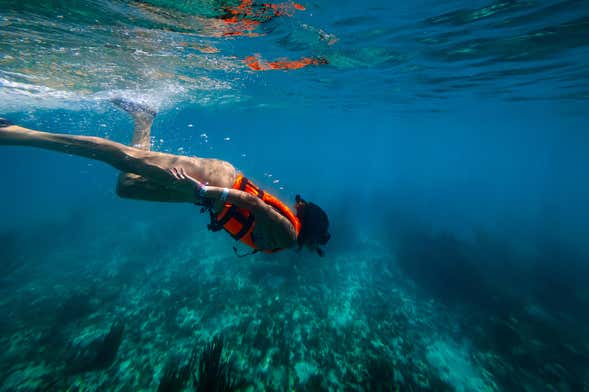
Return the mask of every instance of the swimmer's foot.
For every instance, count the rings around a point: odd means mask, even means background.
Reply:
[[[110,100],[114,105],[127,112],[135,118],[140,117],[144,119],[146,116],[153,120],[157,114],[156,110],[148,106],[148,105],[136,102],[123,98],[118,97]]]

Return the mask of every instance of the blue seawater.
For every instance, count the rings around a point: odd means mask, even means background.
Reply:
[[[207,231],[208,216],[193,205],[120,199],[114,191],[118,172],[102,162],[21,146],[0,146],[0,390],[138,391],[219,390],[383,391],[589,391],[589,224],[589,2],[581,0],[326,1],[271,3],[240,1],[92,0],[28,1],[0,0],[0,117],[24,127],[49,132],[98,136],[128,144],[134,129],[131,117],[110,102],[121,97],[158,110],[151,134],[153,150],[228,160],[258,184],[292,206],[296,193],[318,204],[329,214],[331,237],[323,258],[305,250],[237,258],[229,235]]]

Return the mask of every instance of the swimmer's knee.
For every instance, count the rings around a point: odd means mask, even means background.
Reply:
[[[124,182],[124,181],[119,180],[117,182],[115,191],[118,197],[123,198],[129,198],[129,189]]]
[[[133,198],[134,190],[136,188],[136,184],[138,176],[134,174],[130,173],[121,173],[118,178],[115,191],[118,196],[122,198]]]

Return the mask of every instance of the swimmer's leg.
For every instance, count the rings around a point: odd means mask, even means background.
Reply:
[[[179,194],[172,189],[134,173],[124,172],[119,174],[116,187],[116,192],[119,197],[126,198],[152,201],[169,202],[184,202],[184,194]],[[126,100],[122,99],[116,99],[111,102],[131,115],[134,121],[134,131],[132,139],[131,146],[146,151],[151,151],[151,129],[156,112],[149,107]]]
[[[176,194],[174,201],[180,201],[191,202],[195,200],[192,187],[183,183],[179,183],[168,171],[174,167],[183,167],[189,175],[215,186],[226,187],[231,187],[236,175],[235,170],[230,163],[218,160],[195,158],[142,150],[98,137],[78,136],[41,132],[13,125],[6,125],[0,118],[0,145],[10,145],[27,146],[67,153],[105,162],[119,170],[125,172],[135,173],[169,189]]]
[[[150,135],[151,129],[154,119],[157,114],[155,110],[143,104],[137,103],[122,98],[118,98],[110,101],[115,105],[131,115],[134,121],[134,132],[131,146],[137,148],[148,151],[151,150],[151,144]]]

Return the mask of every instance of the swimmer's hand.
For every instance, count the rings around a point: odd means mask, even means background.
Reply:
[[[202,197],[207,190],[207,186],[198,180],[191,176],[187,174],[184,168],[178,168],[174,167],[168,170],[171,175],[179,182],[183,183],[188,184],[193,187],[195,193]]]

